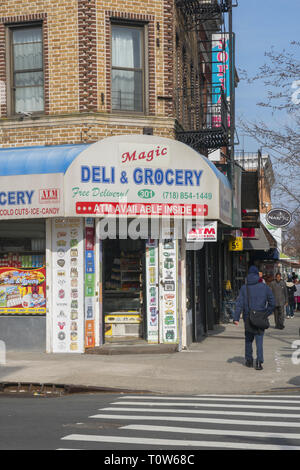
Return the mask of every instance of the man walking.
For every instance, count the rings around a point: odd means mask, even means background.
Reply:
[[[274,309],[275,327],[277,329],[284,329],[284,308],[288,303],[288,296],[286,284],[281,278],[281,274],[278,272],[276,275],[275,280],[271,282],[270,287],[275,298],[275,311]]]
[[[297,290],[292,277],[290,274],[286,283],[288,298],[288,304],[286,308],[286,312],[287,314],[286,318],[293,318],[294,316],[295,304],[295,300],[294,296]]]
[[[297,278],[295,285],[296,286],[295,299],[295,309],[298,311],[300,311],[300,282]]]
[[[271,289],[264,283],[260,282],[260,278],[258,270],[255,266],[250,266],[247,278],[247,285],[243,285],[240,290],[238,298],[236,302],[236,309],[234,317],[234,324],[238,325],[241,313],[242,311],[245,327],[245,365],[248,367],[253,367],[253,353],[252,344],[255,338],[256,344],[257,357],[256,362],[256,370],[263,370],[262,363],[264,362],[263,351],[263,344],[264,330],[261,330],[255,327],[250,323],[249,316],[249,308],[258,312],[266,312],[268,316],[272,314],[275,305],[275,301]]]

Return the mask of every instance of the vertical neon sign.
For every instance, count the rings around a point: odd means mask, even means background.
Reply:
[[[221,123],[221,94],[223,93],[228,103],[230,99],[230,75],[229,71],[230,69],[229,38],[229,34],[216,34],[212,36],[212,104],[213,112],[212,123],[213,127],[220,127]]]

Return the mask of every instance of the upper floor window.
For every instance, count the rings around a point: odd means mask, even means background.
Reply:
[[[144,29],[141,27],[132,27],[120,25],[112,25],[112,109],[117,110],[126,111],[143,112],[145,107],[144,74]]]
[[[40,112],[44,110],[44,81],[43,50],[42,26],[15,27],[10,29],[11,63],[11,83],[12,113]]]

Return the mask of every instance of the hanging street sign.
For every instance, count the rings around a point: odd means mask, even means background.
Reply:
[[[291,223],[292,219],[292,215],[288,210],[284,209],[272,209],[267,213],[266,218],[267,223],[274,227],[279,228],[285,227],[289,225]]]
[[[243,251],[243,238],[241,237],[235,237],[229,241],[229,251]]]

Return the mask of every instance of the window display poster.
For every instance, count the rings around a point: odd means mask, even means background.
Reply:
[[[85,221],[85,348],[91,348],[95,347],[95,236],[94,219],[88,217]]]
[[[147,290],[146,294],[147,316],[147,341],[150,343],[158,343],[159,339],[159,303],[158,280],[159,275],[158,256],[158,244],[157,240],[149,239],[146,243],[146,282]]]
[[[79,218],[55,218],[52,222],[52,247],[53,285],[52,289],[53,301],[53,352],[58,353],[84,353],[84,347],[84,250],[83,227],[83,220]]]
[[[45,295],[46,291],[46,272],[45,267],[30,269],[11,267],[0,267],[0,314],[5,314],[22,315],[27,314],[42,315],[46,315],[46,299]]]
[[[161,330],[161,341],[164,343],[178,343],[178,329],[177,306],[177,250],[177,240],[173,239],[165,239],[160,241],[160,258],[162,278],[160,289],[160,297],[161,301],[160,308]]]

